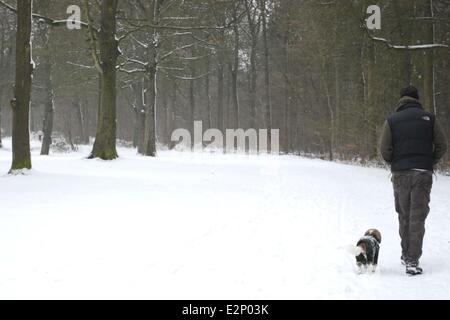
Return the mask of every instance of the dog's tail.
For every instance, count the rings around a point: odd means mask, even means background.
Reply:
[[[359,246],[349,245],[347,248],[348,253],[354,256],[358,256],[363,253],[363,249]]]

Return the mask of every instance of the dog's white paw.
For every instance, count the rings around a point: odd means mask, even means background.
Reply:
[[[375,265],[369,265],[368,267],[368,271],[371,273],[375,273],[376,271],[377,266]]]
[[[367,267],[363,265],[359,265],[358,267],[357,265],[357,274],[359,275],[363,274],[367,272]]]

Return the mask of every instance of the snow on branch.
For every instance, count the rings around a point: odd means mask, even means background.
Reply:
[[[179,47],[178,47],[163,55],[160,60],[162,61],[166,59],[176,52],[182,50],[190,48],[198,44],[198,42],[191,44]]]
[[[121,64],[117,66],[116,65],[116,69],[121,72],[123,72],[129,74],[141,73],[145,73],[148,71],[145,69],[141,69],[137,68],[131,69],[126,69],[122,68],[126,65],[126,62],[125,62]]]
[[[173,32],[175,33],[164,35],[161,36],[165,38],[166,38],[182,36],[188,36],[194,34],[191,32]]]
[[[211,56],[212,55],[209,54],[200,56],[184,57],[178,57],[179,60],[190,61],[196,61],[204,59]]]
[[[184,76],[170,75],[169,76],[176,79],[183,80],[192,81],[201,79],[205,77],[211,73],[212,72],[208,72],[201,75],[195,77],[189,76]]]
[[[379,42],[385,45],[388,49],[399,50],[422,50],[439,49],[443,48],[447,49],[450,48],[450,46],[445,44],[433,44],[411,45],[397,45],[393,44],[387,39],[381,37],[377,37],[370,33],[370,32],[365,23],[364,21],[362,24],[368,36],[374,41]]]
[[[2,1],[0,1],[0,5],[5,8],[15,13],[16,13],[16,9],[12,6]]]
[[[197,17],[163,17],[162,20],[190,20],[197,19]]]
[[[146,63],[132,58],[128,58],[127,56],[126,61],[129,62],[133,63],[138,64],[144,67],[147,67],[149,63],[148,62]]]
[[[168,70],[181,71],[185,71],[186,68],[171,67],[163,66],[157,66],[158,71],[160,69]]]
[[[145,49],[147,49],[149,46],[136,38],[132,35],[130,35],[130,38],[133,40],[139,45]]]
[[[95,69],[95,66],[89,66],[76,63],[68,61],[66,61],[66,64],[82,68],[87,69]]]
[[[448,45],[440,44],[433,44],[413,45],[394,45],[392,44],[387,40],[383,38],[376,37],[372,37],[371,36],[372,40],[384,43],[387,47],[391,49],[402,50],[424,50],[428,49],[445,48],[449,48],[449,46]]]
[[[229,29],[233,27],[232,23],[227,25],[221,26],[183,26],[163,25],[147,24],[143,24],[135,29],[131,30],[131,32],[135,32],[145,28],[155,29],[159,29],[180,30],[187,31],[192,30],[220,30]]]

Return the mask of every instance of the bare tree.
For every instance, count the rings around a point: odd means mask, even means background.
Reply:
[[[116,37],[116,16],[118,0],[102,0],[100,6],[100,30],[98,33],[98,46],[100,54],[97,53],[97,42],[94,31],[92,19],[89,17],[89,29],[91,40],[91,53],[93,57],[95,66],[99,74],[100,80],[100,98],[98,118],[97,131],[93,149],[89,158],[99,158],[105,160],[112,160],[118,157],[116,149],[116,73],[117,59],[119,55],[118,44]],[[90,17],[88,0],[84,1],[86,11]]]
[[[49,155],[50,147],[52,143],[52,137],[54,118],[54,97],[52,81],[52,49],[50,45],[50,26],[44,23],[40,23],[39,28],[39,35],[43,42],[41,56],[41,62],[39,68],[42,72],[43,76],[44,96],[44,107],[43,132],[43,139],[41,149],[41,155]],[[48,0],[42,0],[38,2],[38,7],[44,15],[48,15],[50,3]]]
[[[17,23],[16,46],[16,66],[14,98],[11,102],[12,112],[13,117],[12,124],[12,139],[13,159],[10,174],[16,170],[27,169],[32,168],[29,135],[29,119],[33,64],[31,54],[31,30],[32,8],[32,0],[23,0],[17,2]]]
[[[250,100],[250,125],[252,128],[256,128],[257,118],[257,78],[258,74],[257,69],[257,55],[259,38],[261,17],[259,13],[258,5],[255,4],[255,0],[245,0],[245,4],[246,8],[250,39],[250,70],[249,74],[250,82],[249,90]]]
[[[234,128],[240,128],[239,113],[240,113],[239,106],[238,80],[239,65],[240,59],[239,60],[240,40],[240,33],[238,21],[238,13],[241,5],[241,1],[235,1],[232,10],[232,17],[235,22],[233,25],[234,42],[233,51],[233,62],[230,69],[231,74],[232,90],[232,100],[234,115]]]
[[[270,74],[269,53],[269,49],[267,23],[267,17],[268,13],[267,6],[268,5],[267,0],[259,0],[259,5],[261,13],[262,19],[263,42],[264,50],[264,69],[265,99],[265,124],[268,131],[268,150],[270,153],[271,140],[272,118],[272,104],[271,100],[272,98],[271,93]]]

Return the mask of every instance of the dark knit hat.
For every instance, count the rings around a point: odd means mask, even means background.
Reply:
[[[400,93],[401,97],[405,97],[406,96],[411,97],[417,99],[419,99],[419,96],[418,89],[413,86],[409,85],[411,86],[405,87],[407,88],[402,89]]]

